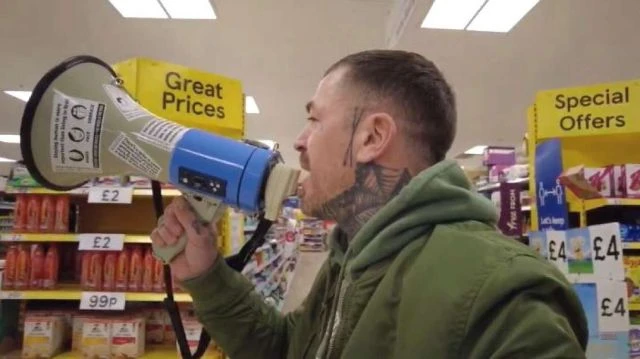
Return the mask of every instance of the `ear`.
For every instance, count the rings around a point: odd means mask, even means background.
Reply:
[[[355,159],[357,163],[367,163],[375,160],[385,153],[390,147],[397,134],[398,130],[395,120],[388,113],[380,112],[371,114],[364,118],[360,125],[356,135],[357,144],[354,144],[357,149]]]

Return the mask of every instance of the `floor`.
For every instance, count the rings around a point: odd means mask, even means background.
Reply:
[[[285,313],[295,309],[299,306],[306,296],[309,291],[317,273],[325,259],[328,252],[300,252],[300,256],[299,261],[296,267],[294,277],[288,292],[286,295],[283,307],[283,312]]]

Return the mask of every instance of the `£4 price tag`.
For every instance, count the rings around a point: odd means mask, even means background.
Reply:
[[[547,246],[547,250],[548,260],[552,262],[559,268],[561,272],[567,274],[568,272],[567,252],[566,243],[566,233],[563,231],[547,231],[546,234]]]
[[[77,236],[79,244],[78,250],[95,251],[119,251],[123,250],[125,235],[123,234],[110,234],[90,233],[85,234],[80,234]]]
[[[89,190],[88,203],[119,204],[131,204],[133,195],[133,187],[94,187]]]
[[[597,298],[598,322],[598,330],[600,333],[605,332],[624,332],[629,330],[629,315],[626,283],[623,281],[617,281],[604,280],[596,282]]]
[[[120,311],[125,309],[126,298],[124,293],[120,292],[82,292],[80,304],[80,310],[115,310]]]
[[[588,227],[590,237],[593,266],[593,272],[596,277],[605,279],[616,280],[624,280],[624,266],[622,252],[622,243],[620,233],[620,227],[618,223],[607,223],[609,224],[596,225]]]

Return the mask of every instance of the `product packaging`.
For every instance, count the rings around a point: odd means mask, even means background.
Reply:
[[[81,350],[84,358],[110,358],[111,334],[110,319],[91,317],[89,317],[84,319],[82,327],[82,335]]]
[[[22,356],[23,359],[30,359],[49,358],[53,357],[61,352],[64,344],[64,319],[59,316],[47,316],[27,314],[24,321],[23,343]]]
[[[128,318],[125,316],[113,318],[111,324],[111,354],[113,358],[136,358],[142,356],[145,351],[145,336],[146,332],[145,327],[145,321],[143,317],[135,316],[132,318]]]

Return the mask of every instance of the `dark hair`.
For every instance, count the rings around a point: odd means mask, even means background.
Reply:
[[[406,126],[408,134],[418,145],[426,147],[426,153],[416,154],[433,163],[443,160],[450,148],[455,137],[457,116],[454,93],[442,74],[435,64],[419,54],[411,52],[395,50],[370,50],[348,55],[334,64],[326,71],[325,75],[342,66],[348,67],[347,78],[375,99],[382,100],[389,100],[401,111],[408,122]]]

